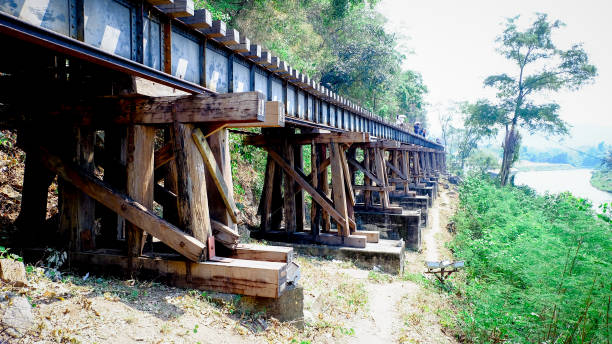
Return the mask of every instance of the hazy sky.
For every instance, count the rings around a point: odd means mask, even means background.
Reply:
[[[448,1],[382,0],[376,8],[388,19],[387,30],[399,34],[401,46],[413,51],[407,57],[404,67],[422,73],[424,81],[430,90],[426,100],[430,103],[428,116],[431,133],[439,133],[438,114],[444,111],[456,101],[473,101],[483,97],[494,97],[493,89],[483,89],[483,79],[489,75],[505,72],[512,73],[516,70],[500,55],[495,51],[495,39],[503,29],[502,24],[506,18],[520,14],[525,22],[533,18],[535,12],[548,13],[550,18],[559,19],[567,24],[553,37],[559,48],[567,48],[573,43],[581,43],[598,69],[599,75],[593,84],[574,92],[565,91],[544,96],[544,100],[556,100],[561,106],[561,117],[573,126],[571,138],[566,138],[563,144],[573,147],[605,141],[612,145],[612,19],[612,1],[525,0],[503,1],[480,0]],[[548,140],[541,134],[524,138],[524,144],[557,147],[556,139]]]

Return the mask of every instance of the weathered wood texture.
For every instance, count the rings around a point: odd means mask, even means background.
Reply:
[[[41,149],[45,167],[57,173],[62,179],[76,187],[81,191],[112,210],[139,228],[145,228],[148,232],[187,258],[193,261],[200,261],[205,251],[205,245],[200,241],[186,234],[176,227],[160,218],[142,205],[125,195],[117,192],[94,176],[84,172],[79,168],[64,162],[57,157]]]

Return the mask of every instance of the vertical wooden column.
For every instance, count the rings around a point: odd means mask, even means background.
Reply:
[[[177,167],[177,201],[179,228],[204,243],[211,234],[207,191],[205,178],[206,174],[206,168],[202,157],[192,137],[193,125],[174,122],[173,140],[175,147],[175,160]]]
[[[103,181],[111,186],[116,190],[120,192],[126,193],[126,180],[127,176],[126,172],[127,132],[127,127],[123,126],[113,126],[105,129],[104,134],[104,155],[103,160],[104,172]],[[113,247],[114,242],[125,239],[125,220],[120,216],[111,210],[104,208],[102,216],[102,222],[100,242],[101,247]]]
[[[301,190],[294,194],[295,202],[295,221],[296,231],[304,231],[305,215],[304,206],[305,208],[304,199],[304,192],[300,189]],[[295,168],[303,171],[304,160],[303,155],[303,145],[294,145],[294,162]],[[313,166],[311,163],[311,168]]]
[[[409,162],[408,153],[405,149],[400,151],[401,157],[401,170],[404,175],[406,178],[406,180],[403,185],[404,185],[404,192],[406,195],[409,191],[409,183],[411,175],[409,167]]]
[[[370,155],[371,157],[370,149],[366,147],[363,148],[364,152],[364,156],[363,165],[366,170],[371,171],[371,162]],[[364,190],[364,206],[367,208],[371,206],[372,204],[372,194],[371,190]],[[373,185],[371,180],[368,176],[364,174],[364,184],[365,186],[369,186]]]
[[[318,172],[321,162],[319,148],[316,144],[314,140],[312,140],[311,145],[311,168],[312,184],[315,189],[319,189],[319,183],[318,183],[320,174]],[[311,204],[310,214],[311,220],[311,233],[314,239],[318,236],[319,232],[319,225],[321,218],[321,209],[316,202],[312,201]]]
[[[62,180],[59,185],[60,189],[59,205],[60,211],[60,232],[64,238],[68,238],[71,251],[81,251],[93,249],[95,246],[94,223],[95,215],[95,201],[72,185]],[[94,162],[93,158],[94,148],[94,132],[93,128],[87,127],[78,127],[73,129],[73,135],[68,134],[70,138],[67,145],[70,157],[73,163],[81,167],[84,171],[93,172],[94,168]]]
[[[271,229],[271,221],[272,201],[273,197],[274,181],[276,165],[272,158],[268,157],[267,160],[265,176],[263,190],[261,198],[261,204],[260,208],[261,220],[260,230],[265,232]]]
[[[53,233],[42,233],[43,225],[46,219],[48,191],[50,185],[55,175],[44,167],[41,161],[41,157],[38,148],[34,146],[34,141],[30,140],[26,133],[21,132],[20,136],[26,135],[23,139],[26,146],[26,158],[21,201],[21,206],[19,215],[15,222],[16,227],[20,230],[19,237],[31,243],[31,238],[42,239]]]
[[[230,186],[227,191],[233,200],[233,184],[231,172],[231,167],[227,129],[222,129],[207,137],[207,142],[218,166],[222,173],[222,177],[226,185]],[[228,212],[225,204],[213,178],[210,173],[206,173],[206,189],[208,193],[208,197],[209,213],[212,218],[227,226],[234,228],[235,226]]]
[[[128,128],[126,159],[127,165],[127,195],[151,211],[153,207],[154,181],[154,149],[155,127],[140,125],[135,125]],[[127,222],[125,229],[128,257],[137,257],[141,255],[144,244],[144,229]]]
[[[384,156],[383,158],[384,151],[379,148],[374,148],[375,161],[376,175],[383,183],[382,187],[387,187],[388,185],[387,178],[384,161]],[[378,194],[380,194],[381,204],[384,210],[390,206],[388,191],[385,189]]]
[[[345,190],[345,180],[342,163],[340,148],[339,144],[335,143],[330,143],[330,158],[332,173],[332,187],[334,207],[340,214],[344,220],[343,222],[337,222],[338,228],[338,233],[342,236],[349,236],[347,201]]]
[[[321,190],[324,194],[329,196],[329,179],[328,170],[326,167],[320,174],[319,178],[320,182],[320,186]],[[322,211],[321,215],[323,222],[322,226],[324,232],[330,232],[331,228],[331,223],[330,216],[326,211]],[[319,156],[320,156],[321,161],[325,160],[328,156],[326,144],[320,144],[319,146],[320,152]]]
[[[283,175],[283,205],[285,225],[285,230],[289,233],[294,233],[296,230],[296,205],[294,184],[295,184],[292,178],[289,174],[285,173]],[[282,154],[292,168],[294,168],[294,146],[285,140],[282,149]]]

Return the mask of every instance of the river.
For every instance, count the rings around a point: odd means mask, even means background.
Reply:
[[[515,185],[527,185],[534,189],[541,194],[546,192],[555,193],[570,191],[574,196],[589,199],[595,208],[600,204],[612,202],[612,194],[595,188],[590,183],[592,170],[588,169],[569,169],[567,170],[537,171],[517,172],[515,179]]]

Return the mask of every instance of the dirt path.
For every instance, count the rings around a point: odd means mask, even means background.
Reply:
[[[456,343],[455,339],[445,334],[440,324],[440,320],[435,312],[436,306],[436,301],[432,301],[431,292],[425,290],[420,284],[396,277],[392,282],[381,284],[369,280],[366,286],[369,298],[367,316],[354,323],[355,334],[343,341],[347,343],[362,343],[367,344],[384,343]],[[429,260],[435,261],[451,257],[443,244],[451,238],[444,229],[453,211],[454,202],[449,195],[449,190],[441,188],[440,196],[429,210],[429,225],[422,231],[424,247],[422,252],[407,252],[406,271],[410,274],[418,275],[423,271],[424,261]],[[366,278],[365,274],[356,272],[350,274],[356,278]]]

